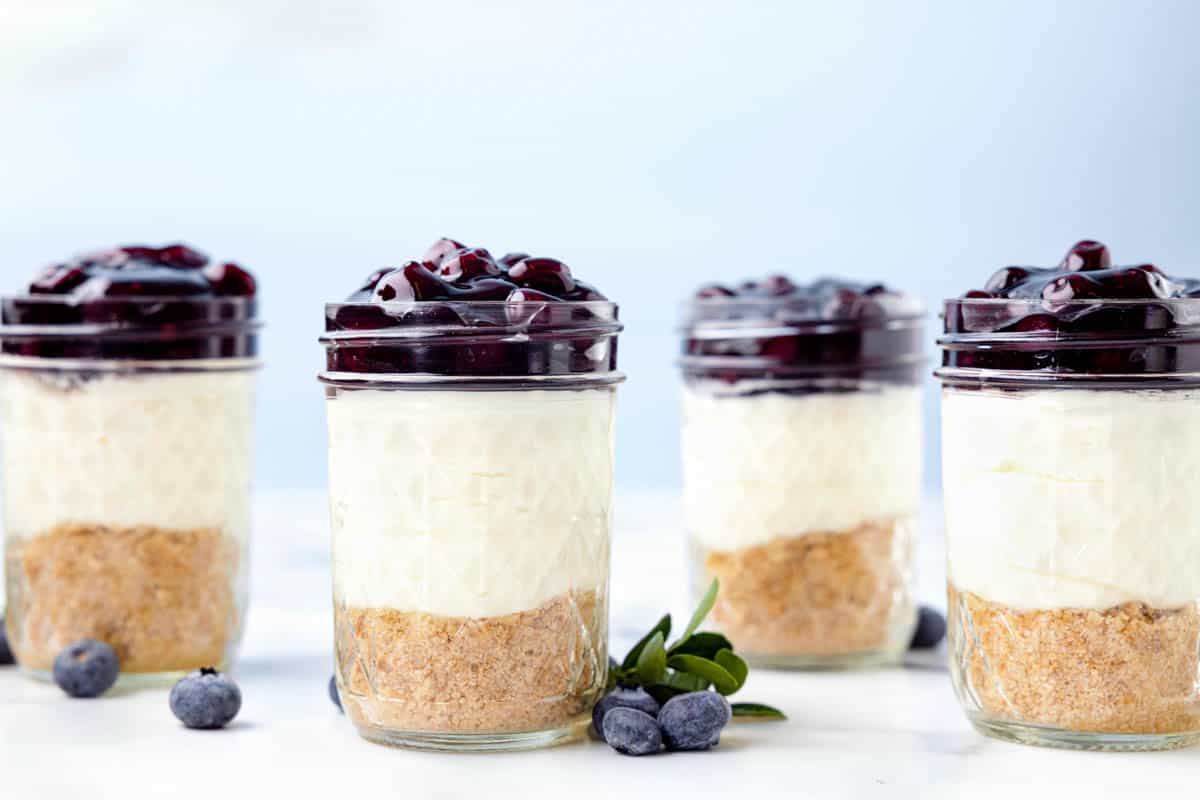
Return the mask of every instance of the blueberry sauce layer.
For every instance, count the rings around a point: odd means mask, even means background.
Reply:
[[[206,255],[181,243],[155,248],[136,244],[88,254],[42,269],[28,284],[23,294],[5,297],[0,302],[0,349],[7,354],[47,358],[162,360],[254,357],[258,349],[255,326],[257,283],[250,273],[233,262],[211,262]]]
[[[685,318],[682,366],[686,377],[735,383],[750,380],[823,377],[851,380],[866,378],[907,384],[919,380],[923,336],[921,304],[882,285],[825,278],[801,285],[780,274],[757,281],[746,281],[736,286],[708,285],[696,291]]]
[[[344,303],[327,305],[324,342],[328,372],[489,378],[575,375],[616,372],[617,309],[594,287],[576,278],[563,261],[517,252],[494,258],[488,250],[445,238],[434,243],[420,260],[372,272]]]
[[[1071,247],[1058,265],[1051,267],[1010,266],[1000,269],[980,288],[946,303],[944,316],[946,336],[942,339],[944,367],[1089,375],[1152,375],[1200,371],[1200,280],[1171,277],[1153,264],[1114,265],[1108,248],[1094,240],[1082,240]]]

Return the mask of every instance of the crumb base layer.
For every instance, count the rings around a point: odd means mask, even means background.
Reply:
[[[949,632],[955,688],[974,725],[985,733],[1034,744],[1091,749],[1158,749],[1188,744],[1200,735],[1200,693],[1196,686],[1200,667],[1200,615],[1194,605],[1169,610],[1155,609],[1139,603],[1129,603],[1104,610],[1078,609],[1016,609],[949,586]]]
[[[869,523],[849,531],[776,538],[763,545],[731,551],[708,551],[696,548],[697,586],[704,586],[715,577],[722,585],[711,618],[716,627],[728,636],[748,662],[762,666],[815,669],[873,665],[898,661],[906,647],[915,620],[909,588],[911,531],[905,522]]]
[[[385,744],[436,749],[521,749],[544,746],[568,739],[603,691],[606,670],[607,606],[603,592],[589,591],[561,594],[535,609],[495,617],[477,618],[451,617],[386,609],[336,606],[335,613],[339,689],[345,711],[365,738]]]
[[[88,637],[108,643],[116,651],[127,686],[141,675],[152,683],[204,666],[227,666],[240,635],[240,606],[237,591],[240,545],[217,529],[173,530],[150,527],[114,528],[88,524],[65,524],[30,539],[11,539],[6,546],[6,573],[10,643],[21,667],[31,674],[48,673],[57,654],[71,642]]]

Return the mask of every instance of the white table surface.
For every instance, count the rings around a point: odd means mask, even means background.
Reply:
[[[785,723],[736,723],[727,728],[716,751],[635,759],[620,756],[594,741],[528,753],[465,755],[394,750],[362,741],[329,701],[325,687],[331,671],[331,615],[324,497],[319,493],[268,493],[258,497],[251,608],[243,655],[235,674],[245,695],[242,713],[231,728],[213,733],[184,730],[169,712],[165,690],[121,693],[90,701],[69,700],[55,687],[25,680],[13,669],[0,669],[0,798],[218,798],[252,796],[339,798],[563,795],[612,798],[656,795],[796,795],[804,797],[982,797],[1067,797],[1084,790],[1093,796],[1152,796],[1169,791],[1192,793],[1200,779],[1200,749],[1146,754],[1077,753],[1021,746],[989,740],[973,732],[960,712],[943,665],[944,653],[911,660],[908,667],[844,673],[787,673],[754,671],[738,698],[779,705],[791,716]],[[626,647],[666,609],[686,617],[678,501],[672,495],[624,494],[618,497],[613,572],[613,637],[617,650]],[[943,606],[941,548],[936,504],[929,503],[919,562],[922,598]]]

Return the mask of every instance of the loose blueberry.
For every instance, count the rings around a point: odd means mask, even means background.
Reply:
[[[344,712],[339,693],[336,680],[336,675],[331,675],[328,685],[328,692],[331,700],[340,712]]]
[[[685,751],[704,750],[719,744],[720,732],[733,715],[728,701],[722,695],[709,691],[700,691],[675,696],[664,704],[658,716],[658,721],[667,750]]]
[[[594,729],[601,738],[606,738],[603,729],[603,722],[608,712],[616,708],[629,708],[636,709],[656,718],[660,710],[660,704],[640,686],[631,688],[618,687],[602,698],[594,707],[592,713],[592,718]]]
[[[60,652],[53,664],[53,680],[67,695],[77,698],[92,698],[100,696],[114,684],[119,674],[119,664],[116,654],[110,646],[100,641],[85,639],[73,643]]]
[[[637,709],[623,707],[613,709],[605,715],[602,728],[602,737],[617,752],[634,756],[648,755],[658,753],[663,747],[663,736],[658,724],[653,716]]]
[[[242,700],[240,689],[228,676],[214,669],[206,667],[187,675],[175,684],[170,693],[169,702],[172,712],[186,727],[194,729],[217,729],[228,725],[237,715],[241,708]]]
[[[14,665],[15,660],[8,641],[4,617],[0,615],[0,666]]]
[[[920,606],[918,613],[917,624],[910,645],[911,649],[930,649],[936,647],[944,638],[946,631],[946,621],[942,614],[935,609],[925,606]]]

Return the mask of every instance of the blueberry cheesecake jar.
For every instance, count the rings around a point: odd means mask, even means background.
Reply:
[[[249,533],[254,391],[257,357],[256,284],[251,274],[234,264],[215,262],[182,244],[163,247],[128,246],[88,255],[44,269],[21,294],[0,298],[0,432],[2,438],[8,640],[23,670],[44,677],[61,649],[84,637],[104,641],[117,653],[124,681],[151,681],[204,666],[228,665],[240,640],[246,591],[246,549]]]
[[[748,660],[761,665],[796,668],[849,666],[892,661],[905,650],[915,619],[911,588],[913,541],[921,496],[921,382],[923,312],[919,302],[881,287],[824,279],[804,286],[778,276],[733,287],[711,286],[699,290],[686,308],[683,329],[683,420],[681,433],[685,520],[691,548],[693,587],[697,594],[715,577],[722,585],[711,618]]]
[[[347,303],[328,305],[324,338],[331,506],[337,679],[343,706],[363,737],[384,744],[439,749],[525,749],[578,737],[605,684],[615,388],[624,378],[616,369],[617,307],[556,260],[515,253],[496,259],[486,250],[439,239],[421,260],[373,273]]]
[[[1081,240],[1056,267],[1005,267],[982,287],[945,304],[942,379],[943,460],[952,677],[960,700],[974,726],[988,735],[1029,743],[1087,749],[1138,750],[1180,746],[1200,740],[1200,511],[1191,492],[1200,467],[1200,281],[1172,279],[1152,265],[1114,266],[1105,246]]]

